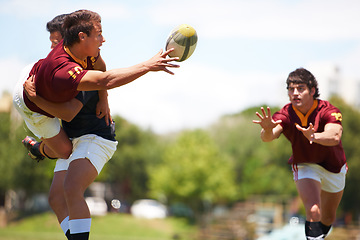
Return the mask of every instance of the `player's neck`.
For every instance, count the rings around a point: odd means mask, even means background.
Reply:
[[[85,61],[87,56],[85,53],[84,55],[81,49],[78,44],[74,44],[73,46],[67,47],[69,51],[70,51],[72,55],[76,57],[76,58],[80,60]]]
[[[304,116],[308,114],[309,111],[313,111],[313,110],[316,106],[317,105],[317,101],[315,100],[312,101],[307,103],[307,104],[300,106],[294,106],[297,110],[303,114]]]

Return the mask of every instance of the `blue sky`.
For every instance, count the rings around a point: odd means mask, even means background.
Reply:
[[[113,114],[119,114],[129,120],[145,128],[150,128],[159,133],[195,127],[206,127],[224,114],[237,112],[251,106],[262,104],[283,104],[288,102],[284,83],[288,73],[299,67],[305,67],[312,71],[319,81],[332,74],[332,66],[339,66],[342,75],[355,79],[360,77],[360,38],[359,17],[360,2],[356,0],[220,0],[186,0],[180,1],[146,0],[118,1],[104,0],[100,1],[88,0],[71,1],[67,0],[61,2],[41,0],[28,1],[24,0],[0,0],[0,28],[3,34],[0,38],[2,48],[0,56],[0,69],[4,76],[0,80],[0,91],[13,91],[20,70],[28,64],[46,56],[50,49],[50,44],[45,27],[46,23],[58,14],[67,13],[80,9],[88,9],[98,12],[102,17],[103,31],[106,41],[102,47],[102,55],[106,62],[108,69],[127,67],[149,59],[164,47],[168,35],[173,28],[184,23],[192,25],[197,31],[199,39],[197,47],[191,58],[180,64],[181,68],[175,70],[175,77],[162,73],[151,73],[123,87],[109,91],[110,106]]]

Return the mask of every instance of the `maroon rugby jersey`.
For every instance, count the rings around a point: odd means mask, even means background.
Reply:
[[[297,130],[296,124],[307,128],[311,122],[312,123],[316,132],[323,132],[326,124],[333,123],[341,124],[342,118],[341,112],[327,101],[321,100],[315,100],[312,107],[306,116],[294,108],[291,103],[287,104],[279,111],[274,114],[272,118],[275,120],[282,120],[281,126],[283,127],[283,133],[290,142],[291,142],[293,154],[288,161],[289,164],[304,163],[317,163],[329,171],[335,173],[339,173],[342,167],[346,162],[345,154],[341,142],[336,146],[325,146],[315,143],[310,144],[309,140],[305,137],[301,131]]]
[[[35,63],[29,75],[35,75],[35,80],[36,92],[45,99],[52,102],[65,102],[71,100],[78,94],[77,87],[80,81],[87,71],[93,69],[93,64],[98,59],[88,57],[86,61],[82,61],[74,56],[63,45],[62,40],[49,54],[45,59],[42,59]],[[30,101],[24,93],[24,101],[27,107],[31,110],[42,114],[53,118],[53,116],[45,112]]]

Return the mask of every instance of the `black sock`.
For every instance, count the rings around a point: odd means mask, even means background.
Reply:
[[[330,230],[332,225],[328,226],[327,226],[320,222],[320,223],[322,230],[323,234],[325,234],[325,237],[327,235]]]
[[[68,240],[72,240],[71,233],[70,235],[70,230],[69,228],[65,234]]]
[[[305,224],[305,232],[307,239],[310,239],[323,236],[324,238],[322,227],[320,222],[312,222],[306,221]]]
[[[71,234],[71,239],[74,240],[88,240],[89,238],[89,232],[82,232],[84,233]]]

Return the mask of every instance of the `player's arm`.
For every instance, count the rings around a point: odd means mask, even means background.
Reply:
[[[99,100],[96,107],[96,116],[100,119],[104,117],[105,117],[105,121],[108,126],[112,121],[112,119],[110,114],[110,110],[108,102],[108,95],[107,90],[98,90]]]
[[[324,132],[318,133],[314,133],[314,138],[313,142],[326,146],[335,146],[339,144],[342,136],[342,132],[343,130],[342,125],[335,123],[329,123],[325,125]]]
[[[115,88],[129,83],[151,71],[164,71],[170,74],[174,74],[166,68],[171,67],[179,67],[179,65],[172,64],[168,62],[174,61],[179,59],[177,58],[169,58],[165,57],[174,49],[171,49],[163,53],[162,51],[161,51],[150,59],[142,63],[126,68],[117,69],[111,70],[105,72],[89,70],[82,78],[79,83],[77,89],[79,91],[103,90]]]
[[[273,141],[273,140],[278,138],[281,134],[283,130],[282,126],[279,124],[283,121],[279,120],[275,121],[272,118],[271,111],[269,107],[267,107],[267,114],[262,106],[261,109],[262,114],[256,112],[256,114],[259,118],[261,120],[253,120],[253,123],[258,124],[262,127],[261,132],[261,137],[262,141],[267,142]]]
[[[110,114],[110,110],[108,102],[108,95],[107,90],[100,90],[98,91],[99,95],[99,101],[96,107],[96,116],[101,119],[101,118],[105,117],[105,120],[107,124],[108,126],[110,121],[111,123],[112,121],[112,119]],[[100,53],[94,64],[94,69],[97,70],[104,72],[106,71],[106,66],[105,62],[101,56]]]
[[[278,138],[281,134],[283,130],[282,126],[280,125],[281,124],[277,125],[273,128],[268,128],[266,129],[262,128],[261,133],[261,138],[263,142],[270,142]]]
[[[297,125],[298,130],[303,132],[304,136],[310,141],[310,144],[315,143],[326,146],[335,146],[339,144],[342,136],[342,133],[343,129],[341,124],[335,123],[329,123],[325,125],[324,130],[323,132],[315,132],[314,128],[312,124],[307,128],[303,128]]]
[[[34,76],[32,76],[27,80],[25,81],[24,86],[24,90],[30,101],[34,102],[36,105],[46,112],[65,121],[70,122],[79,112],[83,106],[82,102],[77,99],[74,98],[67,102],[61,103],[57,103],[51,102],[47,100],[36,94],[35,82],[34,81]]]

